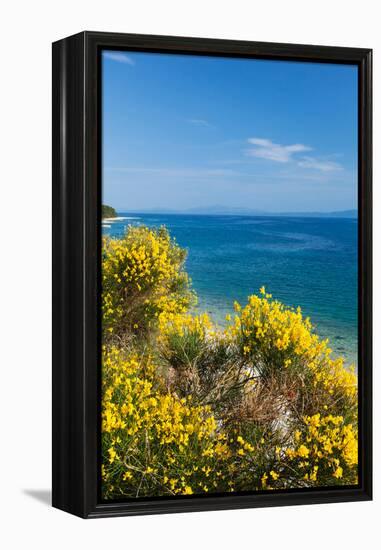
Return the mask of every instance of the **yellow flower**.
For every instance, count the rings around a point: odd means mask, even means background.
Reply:
[[[312,472],[311,472],[309,477],[311,481],[316,481],[317,479],[318,466],[316,465],[315,465]]]
[[[108,450],[109,456],[109,463],[112,464],[115,460],[119,458],[114,448],[112,447],[111,446]]]
[[[267,484],[268,475],[265,473],[264,473],[261,478],[262,487],[265,488]]]
[[[302,443],[298,449],[298,455],[303,458],[306,457],[308,457],[310,453],[309,449],[304,445]]]
[[[178,481],[177,479],[173,478],[174,479],[170,479],[169,481],[171,489],[174,490],[176,485],[177,485]]]
[[[138,488],[140,497],[168,495],[191,494],[195,491],[215,491],[269,489],[317,485],[328,485],[338,484],[334,478],[341,479],[341,483],[352,484],[356,477],[358,457],[357,402],[357,381],[355,372],[347,370],[341,359],[333,359],[327,341],[319,339],[309,319],[303,317],[300,308],[290,308],[273,299],[262,287],[258,295],[250,296],[246,306],[234,305],[235,312],[224,330],[214,326],[206,314],[189,314],[190,294],[183,298],[172,289],[188,287],[181,268],[184,257],[168,238],[158,232],[140,228],[125,239],[108,240],[104,253],[103,327],[104,331],[102,366],[102,490],[107,498],[135,497]],[[214,398],[227,375],[237,381],[242,400],[237,409],[256,413],[254,405],[268,395],[262,390],[265,379],[280,382],[281,393],[274,404],[280,413],[274,420],[263,421],[263,437],[243,431],[239,436],[239,422],[224,423],[226,413],[236,413],[229,399],[215,407]],[[229,351],[227,364],[221,361],[221,369],[211,369],[211,391],[209,387],[209,373],[205,367],[206,386],[199,366],[203,367],[203,359],[197,351],[205,349],[213,367],[219,346]],[[177,367],[176,345],[186,351],[183,358],[185,377]],[[260,468],[266,471],[254,485],[257,474],[241,468],[243,460],[251,463],[254,472]],[[179,379],[188,381],[191,389],[178,387]],[[125,459],[140,473],[126,471]],[[301,403],[305,403],[310,416],[303,416]],[[192,345],[195,349],[188,358],[188,350]],[[282,434],[282,447],[276,445],[280,440]]]

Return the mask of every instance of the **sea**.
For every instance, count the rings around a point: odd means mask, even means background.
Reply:
[[[251,294],[257,293],[262,286],[277,299],[290,306],[300,306],[304,315],[309,316],[319,335],[330,340],[330,345],[335,356],[344,356],[347,363],[357,365],[358,285],[357,219],[352,218],[222,215],[142,214],[118,213],[118,219],[101,224],[103,234],[118,238],[122,237],[129,225],[145,225],[149,227],[166,226],[179,245],[187,250],[186,268],[198,297],[197,311],[207,311],[218,325],[224,325],[227,313],[233,313],[233,304],[235,300],[244,305]]]

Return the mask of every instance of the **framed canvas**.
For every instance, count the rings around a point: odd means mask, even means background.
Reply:
[[[84,32],[53,43],[53,506],[85,518],[110,516],[368,500],[372,496],[371,381],[371,160],[371,50],[364,49],[90,32]]]

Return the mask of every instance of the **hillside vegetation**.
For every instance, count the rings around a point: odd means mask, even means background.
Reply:
[[[224,329],[216,327],[208,314],[192,314],[196,299],[184,266],[186,252],[179,247],[165,228],[155,229],[140,226],[129,228],[123,239],[105,238],[103,244],[103,264],[102,463],[103,497],[107,499],[134,497],[275,490],[324,486],[351,485],[357,483],[357,377],[353,370],[346,368],[343,359],[333,357],[328,341],[320,338],[311,322],[301,311],[282,304],[263,288],[248,298],[247,304],[234,303]]]
[[[114,208],[110,206],[106,205],[102,205],[102,219],[107,218],[113,218],[117,216],[117,214]]]

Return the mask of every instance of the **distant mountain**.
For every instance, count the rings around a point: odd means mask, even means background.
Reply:
[[[127,210],[131,213],[164,214],[213,215],[228,215],[251,216],[263,216],[306,217],[316,217],[339,218],[357,218],[357,210],[349,210],[325,212],[272,212],[240,207],[229,207],[217,205],[211,205],[213,206],[200,207],[196,207],[181,210],[160,208],[139,210]]]
[[[266,211],[252,209],[248,208],[238,207],[227,207],[216,205],[215,206],[199,207],[188,209],[187,208],[186,213],[190,214],[219,215],[250,215],[254,216],[267,215]]]

